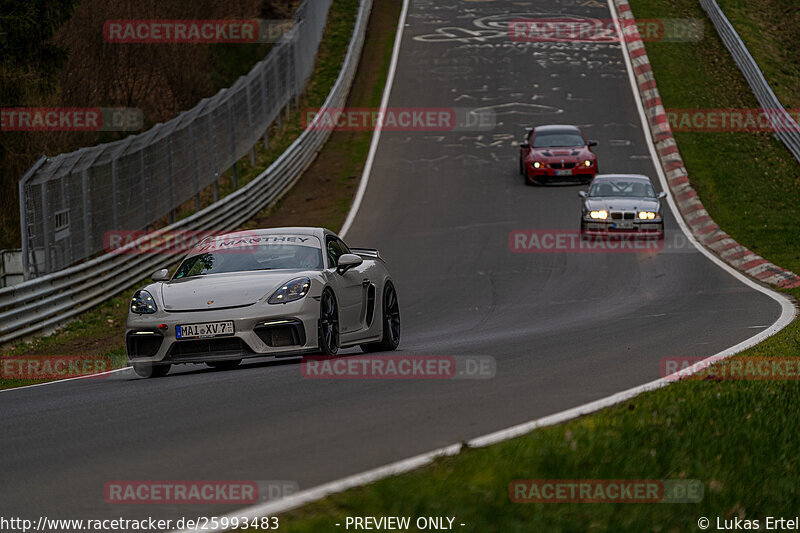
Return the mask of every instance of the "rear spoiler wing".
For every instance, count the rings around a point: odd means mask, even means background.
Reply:
[[[364,258],[374,259],[378,259],[384,261],[377,249],[367,248],[350,248],[351,252]]]

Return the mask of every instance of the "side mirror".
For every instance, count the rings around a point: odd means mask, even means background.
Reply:
[[[526,141],[521,143],[520,142],[520,147],[524,149],[526,149],[530,148],[530,144]]]
[[[159,282],[164,281],[168,281],[170,278],[168,269],[161,269],[152,273],[151,277],[153,281]]]
[[[667,197],[667,193],[665,192],[661,192],[657,194],[658,199],[663,199]]]
[[[587,196],[587,192],[585,191],[579,191],[578,194],[578,196],[582,198],[586,198]]]
[[[587,142],[587,146],[592,147],[592,146],[596,146],[598,145],[598,141],[594,140],[590,140]]]
[[[339,257],[337,269],[337,273],[343,275],[346,271],[363,263],[363,258],[355,254],[344,254]]]

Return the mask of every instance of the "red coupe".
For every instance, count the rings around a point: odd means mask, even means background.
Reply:
[[[520,145],[520,155],[519,162],[520,172],[525,178],[527,184],[545,184],[553,182],[568,182],[589,183],[598,172],[597,159],[590,147],[598,145],[596,141],[587,141],[578,127],[567,125],[545,125],[534,128],[526,128],[526,137]]]

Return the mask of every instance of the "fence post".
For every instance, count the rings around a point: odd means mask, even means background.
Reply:
[[[51,270],[50,244],[49,240],[52,236],[50,232],[48,199],[47,186],[48,181],[41,184],[40,192],[42,207],[42,214],[43,242],[45,258],[45,272],[50,274]]]
[[[246,83],[245,88],[248,111],[248,116],[249,138],[251,146],[250,152],[250,156],[251,166],[255,166],[255,146],[256,142],[252,116],[252,106],[250,92],[250,87],[251,83]]]
[[[18,182],[21,238],[21,246],[23,254],[23,258],[24,280],[29,279],[30,258],[29,254],[33,251],[30,249],[29,240],[27,218],[27,196],[25,193],[25,186],[27,182],[39,169],[47,160],[47,156],[41,155],[34,165],[28,170]]]
[[[190,124],[192,151],[193,167],[194,187],[195,211],[200,211],[201,207],[200,197],[199,176],[197,156],[197,152],[195,128]]]
[[[261,83],[262,91],[262,100],[265,118],[265,127],[263,137],[265,150],[269,150],[269,143],[268,132],[271,121],[270,118],[270,111],[268,99],[267,84],[267,60],[263,64],[263,68],[261,69],[262,85]]]
[[[81,172],[82,190],[82,214],[84,230],[84,244],[85,256],[90,257],[92,253],[91,242],[90,238],[91,234],[90,212],[89,191],[89,184],[88,169],[84,168]]]
[[[115,231],[119,231],[118,218],[118,205],[117,168],[117,158],[115,157],[111,161],[112,185],[112,192],[111,196],[112,208],[112,226]]]
[[[238,174],[237,161],[238,159],[236,153],[235,129],[233,119],[233,103],[232,105],[233,95],[228,100],[228,116],[231,151],[233,162],[232,170],[233,180],[233,188],[238,189]]]
[[[146,226],[150,226],[149,219],[150,221],[149,210],[148,185],[148,180],[144,177],[146,176],[145,147],[141,147],[139,150],[140,158],[140,167],[142,179],[140,180],[142,185],[141,190],[141,198],[143,207],[144,205]]]
[[[174,185],[173,174],[172,155],[171,150],[172,143],[171,141],[172,137],[171,134],[167,137],[167,149],[169,184],[168,183],[169,199],[169,203],[171,207],[169,214],[170,223],[175,222],[175,216],[174,193],[173,189]]]
[[[274,76],[275,84],[274,84],[278,92],[280,92],[282,84],[280,84],[280,74],[278,69],[278,65],[280,57],[280,52],[283,47],[280,48],[278,53],[276,53],[274,58],[272,61],[272,68]],[[278,97],[278,103],[277,124],[278,128],[282,130],[281,110],[282,112],[282,103]]]

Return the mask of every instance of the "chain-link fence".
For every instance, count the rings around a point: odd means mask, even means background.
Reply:
[[[106,232],[143,229],[171,215],[176,207],[194,198],[199,202],[199,192],[215,183],[221,174],[234,166],[234,187],[236,180],[235,163],[266,137],[268,128],[281,114],[282,110],[298,98],[312,72],[316,55],[332,0],[305,0],[296,11],[294,25],[270,50],[267,56],[230,88],[224,89],[168,122],[157,125],[142,134],[130,136],[122,140],[39,160],[20,181],[20,210],[25,278],[56,272],[102,251]]]

